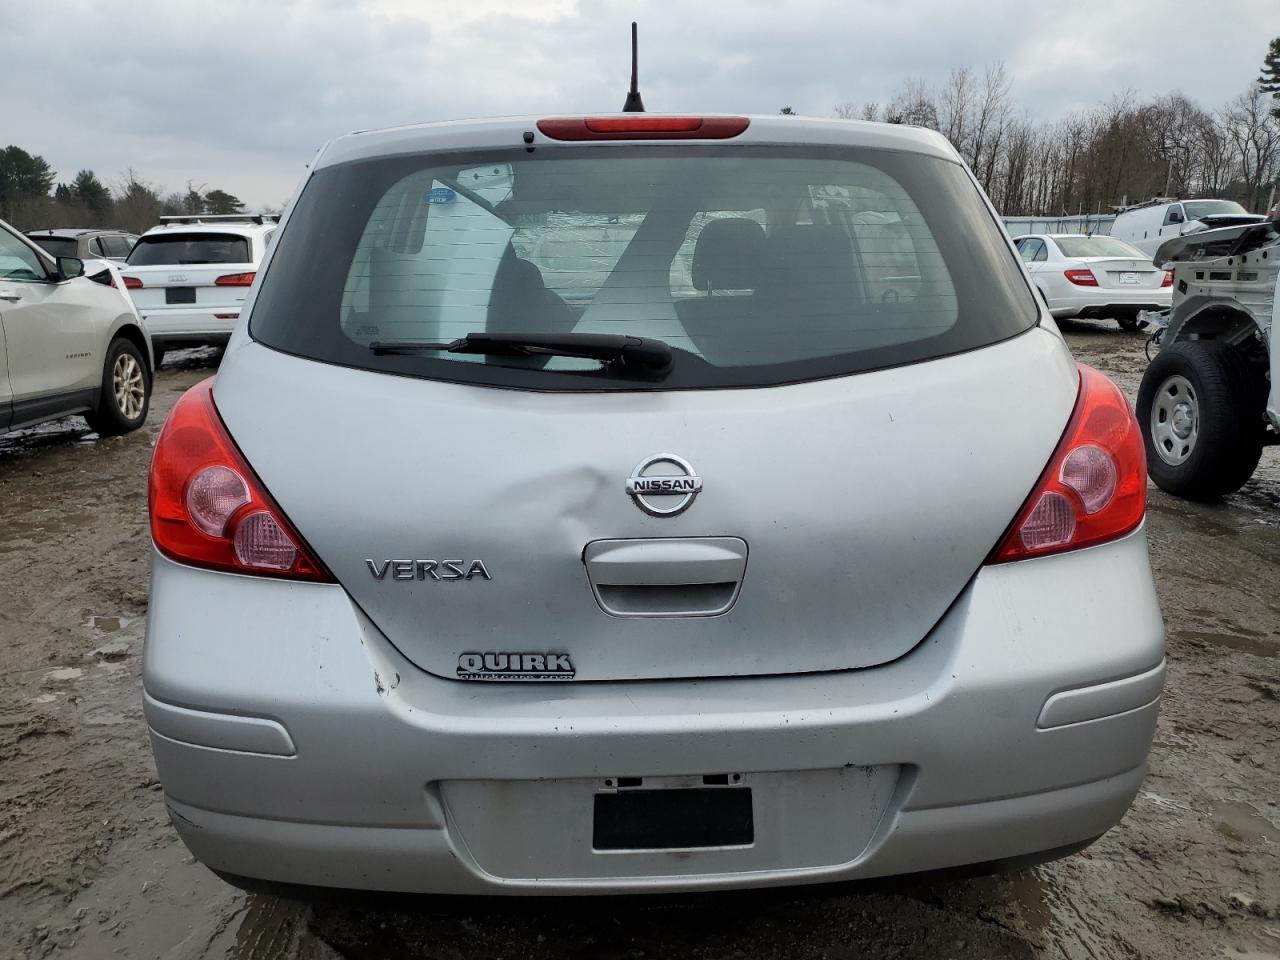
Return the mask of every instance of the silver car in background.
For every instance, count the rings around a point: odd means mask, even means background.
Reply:
[[[1060,856],[1084,846],[1119,822],[1143,780],[1165,670],[1163,632],[1143,535],[1146,481],[1141,435],[1123,396],[1105,376],[1075,363],[974,179],[942,136],[903,126],[772,117],[620,115],[431,124],[341,137],[319,154],[257,276],[218,374],[179,401],[157,441],[149,484],[154,554],[144,675],[146,717],[171,819],[194,856],[231,880],[444,893],[577,893],[722,888],[826,881]]]

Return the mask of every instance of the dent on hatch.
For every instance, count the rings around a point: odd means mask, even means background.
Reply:
[[[485,494],[489,503],[509,505],[519,521],[542,525],[550,518],[555,518],[554,530],[579,548],[588,539],[590,528],[583,518],[598,515],[601,509],[601,498],[608,498],[612,486],[619,498],[624,498],[625,473],[613,474],[592,466],[580,466],[570,469],[549,469],[528,473],[517,472],[509,481]]]

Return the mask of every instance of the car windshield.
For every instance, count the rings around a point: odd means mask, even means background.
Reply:
[[[1244,207],[1237,202],[1224,200],[1200,200],[1196,201],[1185,201],[1183,205],[1188,220],[1196,220],[1206,216],[1217,215],[1243,215],[1248,213]]]
[[[410,375],[541,389],[641,389],[768,384],[842,374],[947,355],[1012,336],[1035,323],[1035,305],[992,218],[960,165],[909,153],[812,147],[630,147],[489,154],[399,156],[322,168],[311,178],[282,234],[251,318],[251,335],[270,346],[319,360]],[[374,354],[370,343],[442,343],[482,332],[515,334],[618,333],[661,340],[676,352],[672,373],[659,385],[603,382],[601,361],[569,357],[519,358],[450,353]]]
[[[31,241],[43,249],[53,257],[77,257],[77,242],[74,238],[42,236],[30,236]]]
[[[165,233],[141,237],[128,255],[127,263],[131,266],[221,264],[226,263],[250,263],[250,256],[248,239],[237,235],[201,232],[197,233]]]
[[[1065,257],[1072,258],[1105,257],[1119,257],[1134,258],[1147,261],[1151,258],[1129,244],[1116,238],[1105,236],[1079,236],[1077,237],[1057,237],[1053,239]]]

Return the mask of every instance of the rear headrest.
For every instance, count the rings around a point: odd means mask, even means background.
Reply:
[[[850,238],[844,228],[835,225],[813,224],[781,228],[769,237],[764,268],[756,285],[759,290],[794,301],[798,310],[848,309],[857,281]]]
[[[746,218],[723,218],[710,221],[704,226],[697,239],[692,262],[692,280],[694,287],[700,290],[731,290],[754,289],[758,278],[758,270],[762,261],[765,243],[765,230],[757,221]]]

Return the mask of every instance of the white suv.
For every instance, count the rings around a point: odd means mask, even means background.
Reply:
[[[126,264],[124,281],[153,340],[157,368],[166,350],[185,347],[226,344],[278,221],[275,215],[242,214],[162,217],[163,224],[144,233],[131,251]]]
[[[52,257],[0,220],[0,432],[64,416],[81,413],[100,434],[120,434],[139,428],[146,420],[152,381],[149,343],[135,309],[116,284],[112,270],[104,267],[93,279],[84,275],[84,263],[75,257]]]

